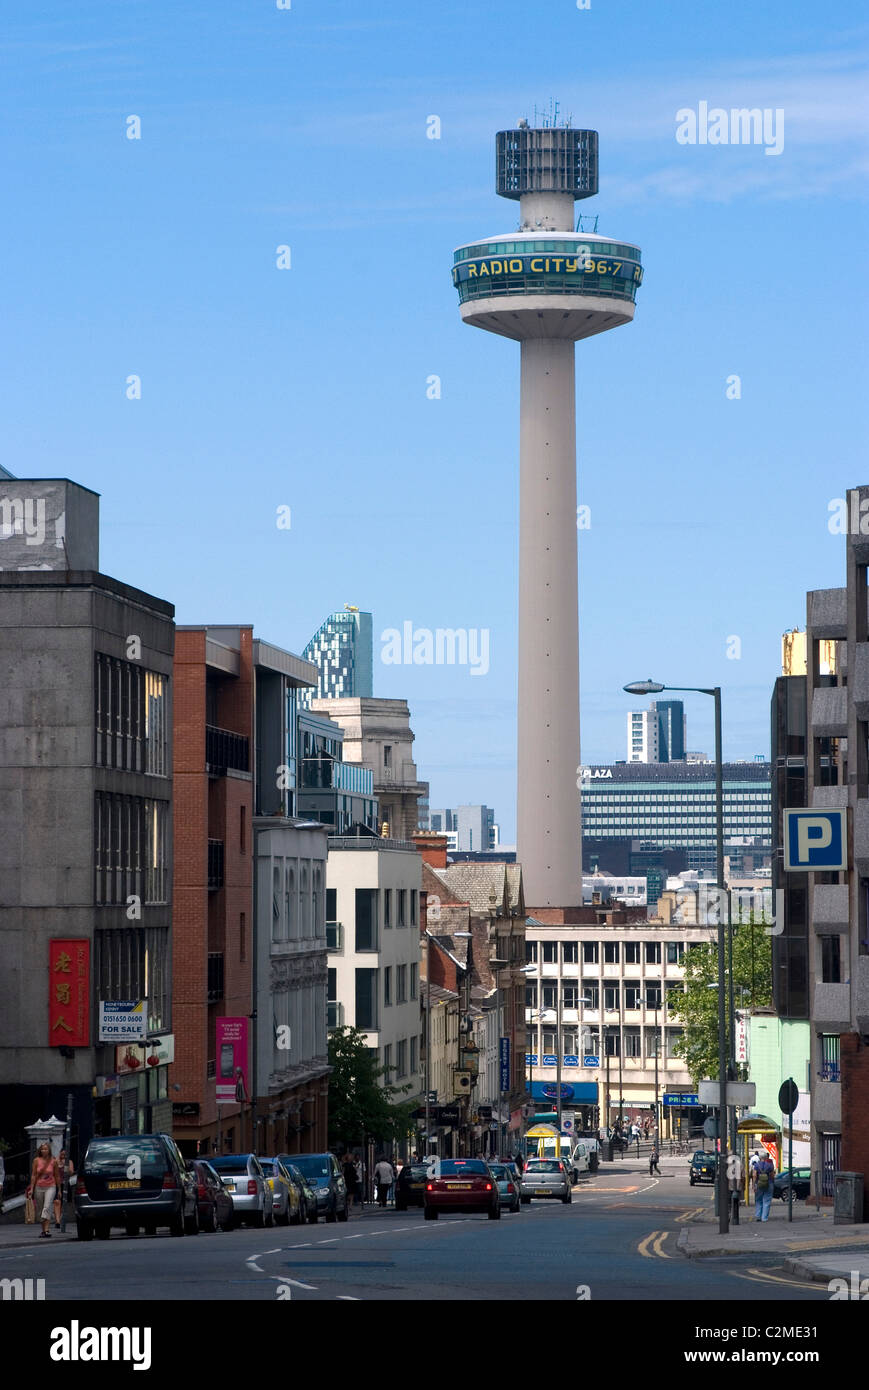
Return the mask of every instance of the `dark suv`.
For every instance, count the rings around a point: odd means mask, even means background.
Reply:
[[[163,1134],[140,1134],[92,1138],[78,1173],[74,1202],[78,1239],[108,1239],[112,1227],[123,1227],[129,1236],[136,1235],[141,1227],[147,1235],[154,1235],[158,1226],[167,1226],[173,1236],[198,1233],[197,1181],[170,1135]]]
[[[325,1216],[326,1222],[347,1221],[349,1216],[349,1199],[341,1168],[333,1153],[307,1154],[302,1153],[277,1157],[286,1157],[303,1175],[316,1195],[317,1214]]]
[[[689,1164],[689,1186],[704,1182],[715,1183],[717,1161],[716,1154],[698,1150],[693,1155]]]

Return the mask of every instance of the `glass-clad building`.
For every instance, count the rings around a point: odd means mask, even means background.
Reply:
[[[313,699],[336,698],[369,697],[373,695],[373,640],[372,615],[349,605],[343,611],[331,614],[314,635],[304,649],[303,656],[318,668],[317,686],[300,693],[300,706],[307,708]]]

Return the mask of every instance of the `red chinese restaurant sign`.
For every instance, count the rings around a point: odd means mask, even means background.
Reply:
[[[89,939],[52,939],[49,944],[49,1046],[87,1047],[89,1043],[90,949]]]

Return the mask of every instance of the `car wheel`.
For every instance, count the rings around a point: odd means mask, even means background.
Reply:
[[[143,1234],[147,1237],[152,1237],[156,1236],[156,1226],[147,1223],[143,1228]]]
[[[110,1237],[111,1228],[109,1223],[103,1222],[97,1222],[95,1226],[95,1232],[97,1240],[108,1240]]]
[[[317,1224],[319,1219],[319,1213],[315,1202],[315,1205],[307,1217],[309,1224]]]
[[[518,1198],[515,1203],[512,1207],[511,1210],[514,1214],[518,1214],[520,1211],[520,1203]]]
[[[275,1224],[274,1209],[272,1206],[264,1220],[265,1227],[272,1228]]]
[[[275,1225],[288,1226],[291,1224],[291,1215],[288,1203],[283,1215],[275,1215]]]
[[[563,1204],[570,1204],[572,1201],[572,1191],[569,1190],[568,1192],[562,1199]]]
[[[77,1238],[81,1241],[89,1241],[93,1239],[94,1231],[93,1223],[79,1219],[77,1222]]]
[[[499,1201],[494,1207],[490,1207],[487,1214],[489,1220],[499,1220],[501,1216],[500,1205]]]
[[[424,1218],[427,1220],[437,1220],[439,1214],[437,1210],[430,1207],[424,1207]]]
[[[174,1237],[182,1237],[185,1233],[185,1222],[183,1212],[180,1212],[172,1218],[169,1224],[169,1228],[170,1234]]]
[[[695,1179],[693,1175],[689,1175],[689,1185],[691,1186],[695,1185]]]
[[[128,1237],[135,1237],[138,1235],[139,1229],[138,1223],[131,1222],[125,1224],[125,1232]]]
[[[234,1210],[232,1210],[225,1220],[220,1223],[220,1229],[224,1232],[228,1232],[234,1230]]]
[[[198,1235],[200,1230],[198,1214],[198,1208],[194,1207],[193,1213],[184,1218],[184,1232],[188,1235]]]
[[[338,1215],[338,1220],[342,1222],[347,1222],[349,1219],[349,1200],[345,1199],[344,1207]]]
[[[305,1217],[304,1209],[300,1201],[292,1215],[288,1209],[287,1219],[289,1225],[296,1226],[303,1224]]]
[[[326,1214],[326,1219],[327,1223],[334,1223],[337,1219],[337,1213],[334,1201],[332,1206]]]
[[[265,1225],[265,1217],[264,1210],[260,1209],[254,1215],[252,1219],[252,1224],[255,1229],[263,1229]]]

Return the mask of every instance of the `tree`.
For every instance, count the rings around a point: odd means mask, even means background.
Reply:
[[[684,974],[685,994],[671,994],[668,999],[669,1015],[683,1024],[683,1032],[673,1049],[674,1055],[684,1059],[694,1086],[704,1079],[717,1080],[719,1076],[718,1025],[718,966],[717,940],[690,949],[686,955]],[[733,962],[734,1004],[737,1010],[765,1007],[771,1005],[771,937],[764,920],[755,921],[752,913],[748,922],[733,926]],[[728,1013],[729,1020],[729,986],[726,978]]]
[[[329,1081],[329,1144],[335,1148],[345,1145],[361,1145],[367,1137],[385,1143],[406,1135],[411,1127],[412,1104],[396,1102],[394,1098],[409,1091],[410,1086],[396,1087],[382,1081],[384,1070],[368,1046],[365,1033],[357,1028],[342,1027],[331,1030],[328,1040],[329,1063],[332,1069]]]

